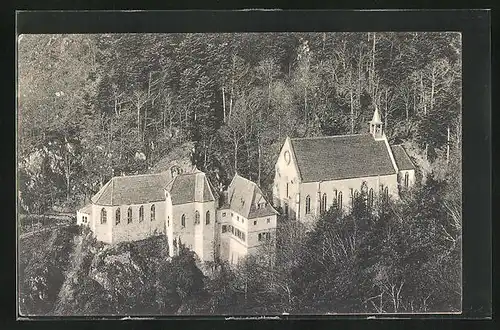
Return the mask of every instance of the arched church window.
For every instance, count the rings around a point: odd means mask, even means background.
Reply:
[[[309,214],[311,210],[311,200],[309,195],[307,195],[305,200],[306,202],[305,206],[305,210],[306,214]]]
[[[389,200],[389,194],[387,185],[384,189],[384,196],[385,202],[388,202]]]
[[[406,172],[404,178],[404,183],[405,187],[408,187],[409,185],[409,174],[410,173]]]
[[[342,192],[338,192],[337,202],[337,206],[340,210],[342,207]]]
[[[107,220],[107,212],[105,208],[102,208],[101,211],[101,224],[105,224]]]
[[[155,204],[151,205],[151,211],[150,215],[151,221],[154,221],[155,219],[155,205],[153,205]]]
[[[205,221],[206,225],[209,225],[210,223],[210,212],[208,211],[207,210],[206,215]]]
[[[144,208],[142,205],[139,209],[139,222],[142,222],[144,219]]]
[[[196,209],[195,214],[195,219],[194,224],[197,225],[195,224],[200,224],[200,214]]]
[[[120,223],[121,219],[121,212],[119,207],[116,211],[115,218],[115,225],[118,225]]]
[[[185,214],[182,214],[181,219],[181,225],[184,229],[185,225]]]
[[[320,208],[320,212],[322,213],[326,212],[327,199],[327,195],[328,194],[324,193],[321,200]]]
[[[132,209],[130,206],[127,211],[127,214],[128,224],[132,223]]]

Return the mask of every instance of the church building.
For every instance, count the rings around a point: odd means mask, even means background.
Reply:
[[[275,168],[275,176],[273,188],[273,197],[274,205],[281,207],[285,215],[305,223],[309,223],[323,212],[329,209],[332,205],[344,209],[352,206],[352,201],[362,189],[366,190],[369,205],[373,205],[379,198],[398,198],[401,189],[409,188],[415,182],[415,167],[404,149],[401,145],[389,145],[378,110],[376,108],[370,124],[369,133],[321,137],[295,138],[287,137],[281,149]]]

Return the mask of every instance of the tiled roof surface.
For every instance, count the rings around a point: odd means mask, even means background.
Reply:
[[[415,169],[415,167],[402,145],[394,145],[396,146],[391,146],[393,154],[394,157],[399,170],[410,170]]]
[[[198,171],[194,173],[182,174],[177,176],[167,185],[166,189],[170,192],[172,200],[172,204],[175,205],[196,202],[207,202],[215,200],[214,195],[207,179],[204,173]]]
[[[164,200],[164,194],[163,189],[168,178],[166,173],[161,173],[157,174],[151,174],[127,176],[122,176],[114,177],[103,186],[99,192],[92,197],[92,203],[100,205],[121,205],[142,204],[150,202]]]
[[[80,209],[77,211],[81,213],[90,214],[91,212],[91,206],[92,208],[91,204],[88,204],[86,205]]]
[[[259,209],[255,204],[256,202],[263,194],[260,188],[253,182],[236,174],[228,188],[228,196],[230,209],[238,213],[248,219],[269,216],[277,214],[277,212],[268,202],[264,207]]]
[[[350,135],[310,138],[299,138],[291,139],[291,141],[300,174],[303,182],[316,182],[321,181],[394,174],[395,172],[387,147],[384,140],[376,140],[369,134],[359,134],[355,135]]]

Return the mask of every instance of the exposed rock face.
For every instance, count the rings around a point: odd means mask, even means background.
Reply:
[[[191,156],[195,144],[191,142],[187,142],[179,146],[175,147],[157,162],[150,172],[153,173],[168,172],[170,176],[169,180],[172,179],[172,172],[177,172],[177,174],[184,173],[189,173],[193,168]]]
[[[145,270],[135,261],[127,244],[106,247],[95,255],[89,270],[89,277],[98,283],[107,291],[113,291],[119,286],[121,290],[135,290],[138,285],[143,285],[144,283]]]

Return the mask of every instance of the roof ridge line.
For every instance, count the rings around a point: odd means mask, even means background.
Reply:
[[[355,134],[349,134],[339,135],[325,136],[321,136],[307,137],[289,138],[292,140],[299,140],[318,139],[322,139],[333,138],[346,137],[353,136],[370,135],[367,133],[359,133]]]
[[[235,176],[237,176],[247,181],[256,186],[257,186],[257,184],[249,179],[242,176],[236,173],[235,172]]]
[[[204,174],[202,175],[206,176],[206,173],[202,171],[198,170],[197,172],[183,173],[178,174],[174,177],[182,176],[195,175],[200,174]]]
[[[110,179],[120,178],[129,177],[131,177],[148,176],[161,175],[169,172],[167,171],[163,171],[159,173],[144,173],[140,174],[126,175],[114,176]]]

